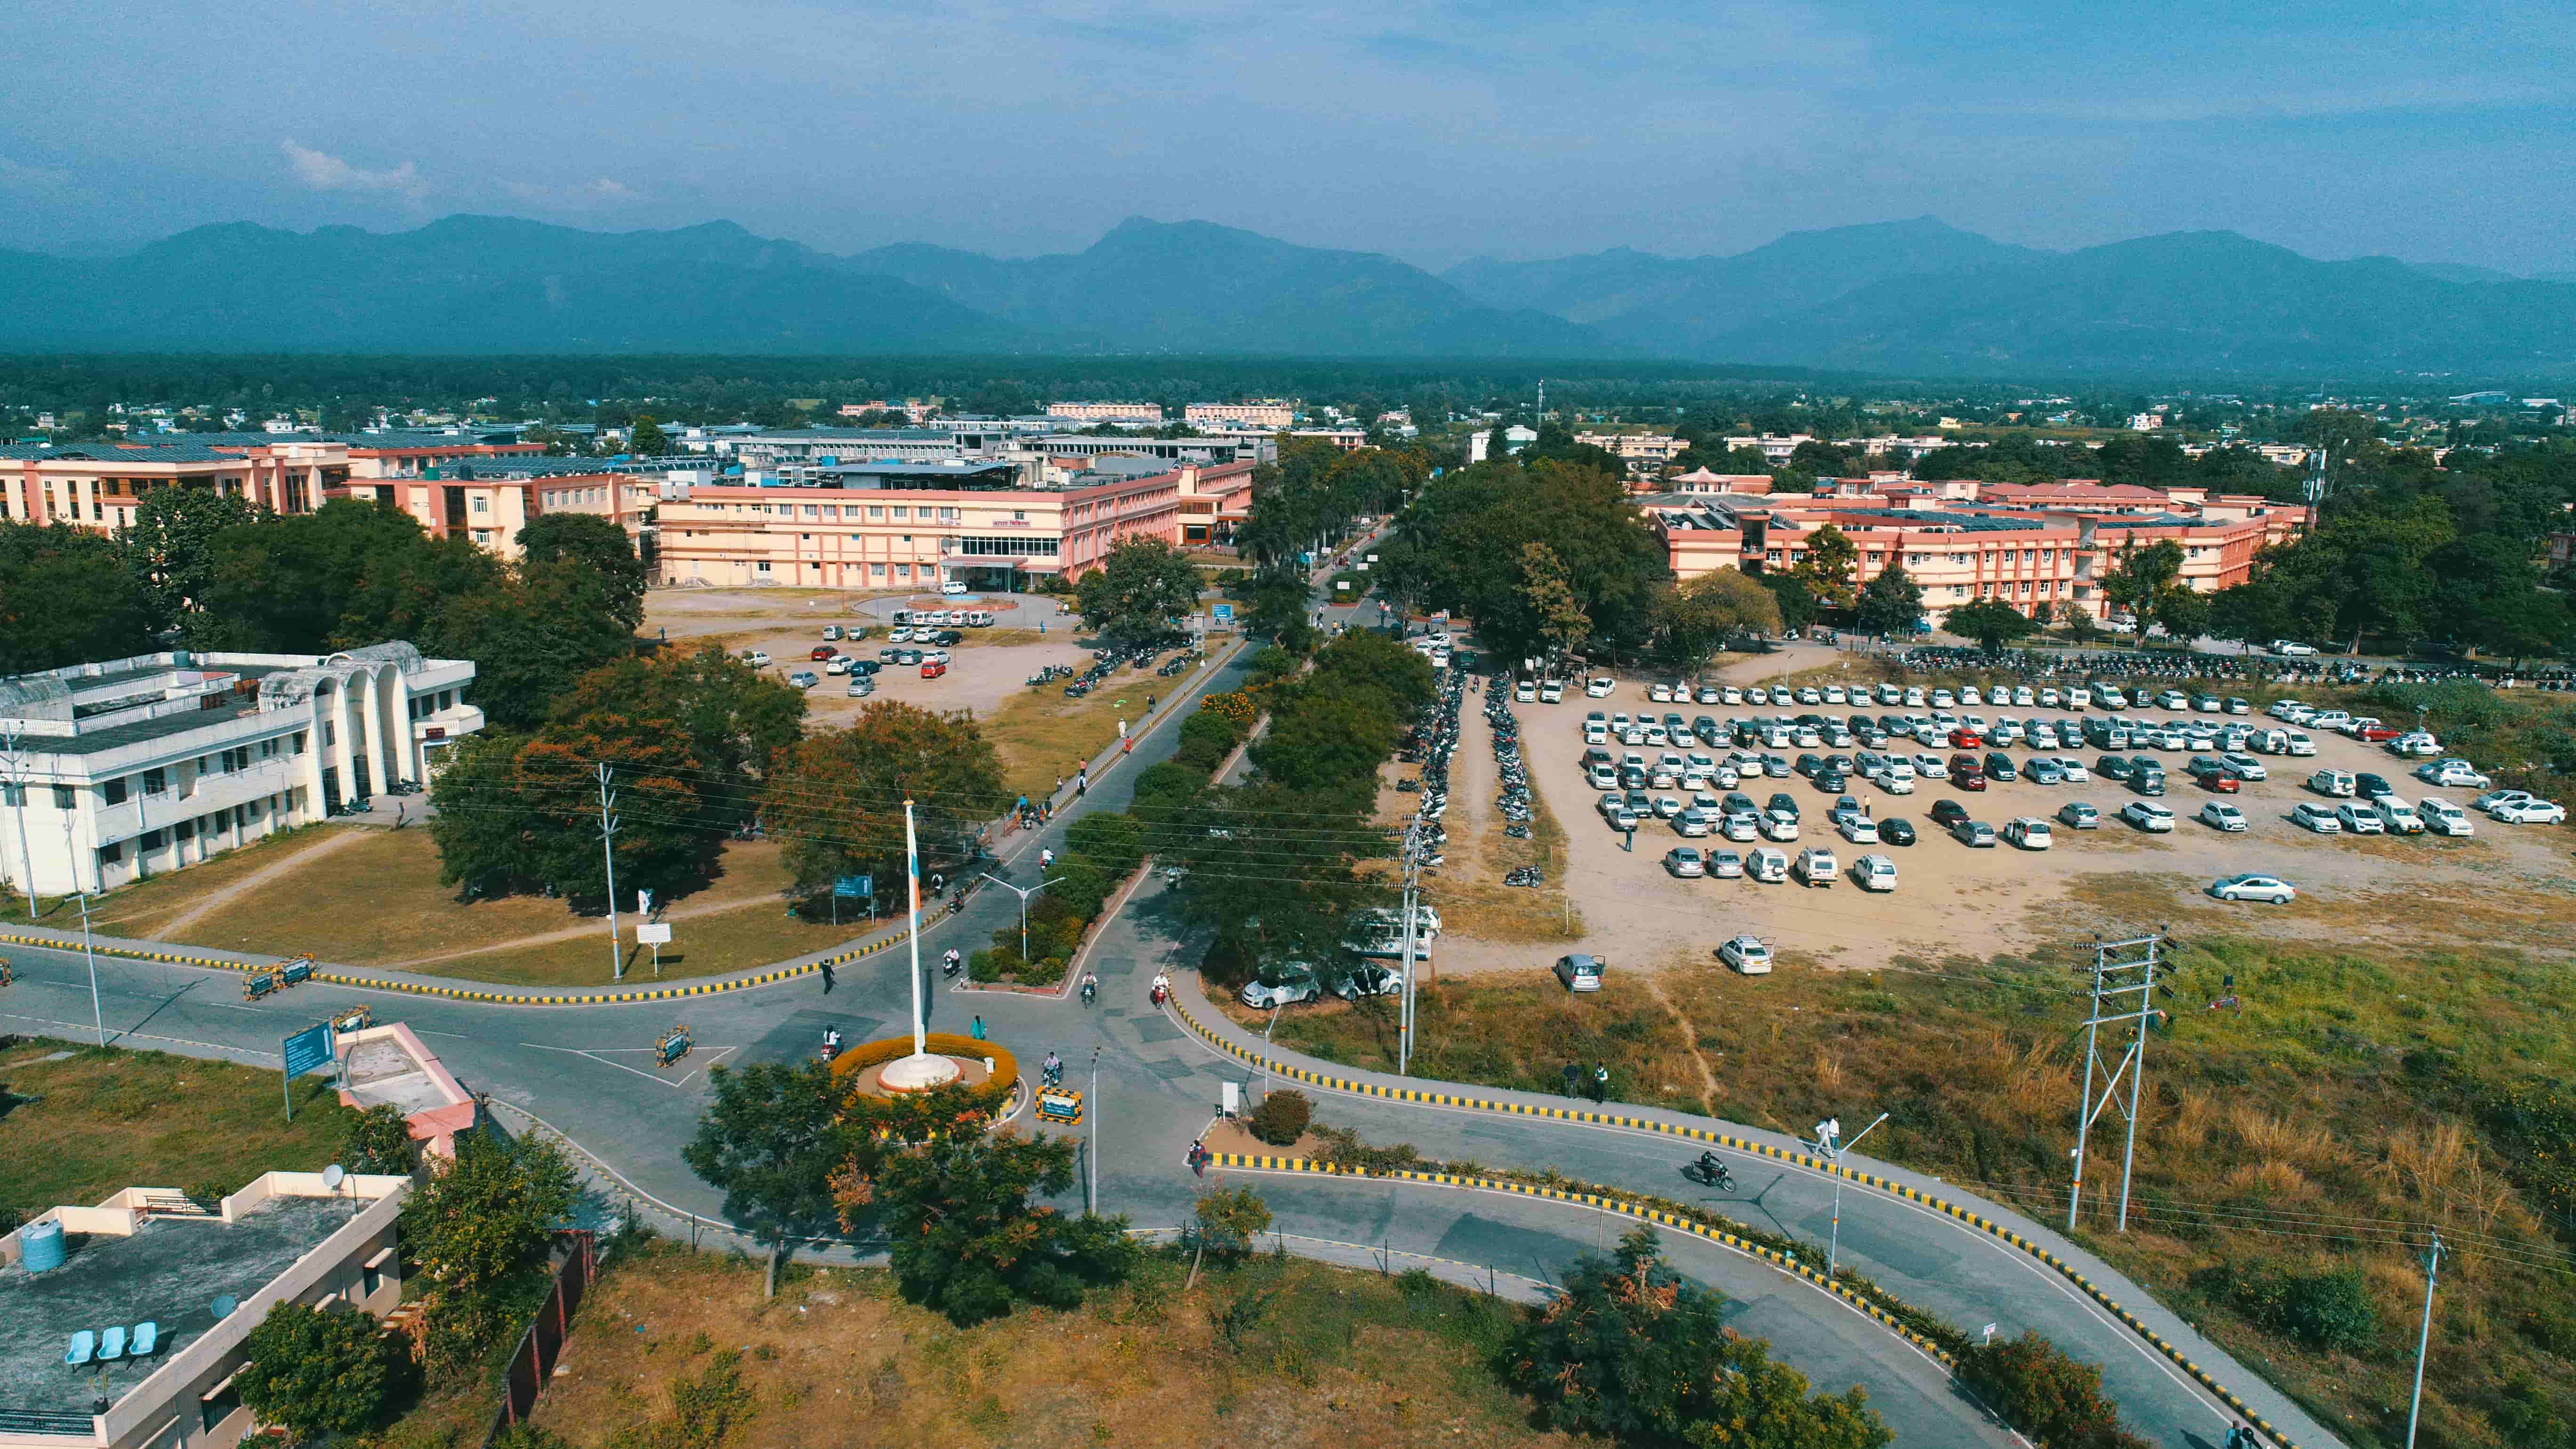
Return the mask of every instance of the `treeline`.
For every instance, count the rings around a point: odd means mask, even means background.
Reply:
[[[16,673],[175,648],[316,654],[391,640],[408,640],[428,656],[471,659],[479,670],[472,696],[496,724],[528,727],[544,717],[549,700],[576,676],[627,651],[640,620],[647,577],[631,542],[614,522],[576,514],[533,520],[521,534],[524,558],[509,564],[461,537],[434,538],[400,510],[342,500],[310,513],[280,517],[240,500],[201,490],[157,489],[139,501],[133,526],[112,537],[68,526],[0,523],[0,672]]]

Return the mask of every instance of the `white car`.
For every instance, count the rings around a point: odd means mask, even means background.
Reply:
[[[1244,985],[1239,999],[1249,1008],[1272,1009],[1289,1004],[1314,1000],[1321,996],[1321,988],[1311,968],[1299,963],[1292,963],[1276,971],[1263,971],[1262,976]]]
[[[2493,787],[2491,776],[2477,770],[2471,762],[2457,757],[2426,762],[2413,771],[2414,777],[2436,786],[2450,788],[2469,788],[2483,790]]]
[[[2528,799],[2501,803],[2489,810],[2491,817],[2506,823],[2525,824],[2561,824],[2567,819],[2565,809],[2557,803],[2538,799]]]
[[[1615,691],[1615,681],[1606,675],[1589,679],[1585,686],[1586,696],[1593,698],[1607,698]]]
[[[2286,721],[2290,719],[2291,715],[2303,707],[2297,699],[2285,698],[2274,702],[2266,708],[2265,713],[2270,717]]]
[[[2213,800],[2204,804],[2197,814],[2197,818],[2207,825],[2224,833],[2241,833],[2247,830],[2248,822],[2243,814],[2236,806],[2220,801]]]
[[[2297,729],[2283,731],[2284,737],[2285,753],[2294,757],[2313,757],[2316,753],[2316,747],[2311,737]]]
[[[2356,835],[2378,835],[2386,833],[2385,822],[2371,805],[2357,802],[2337,806],[2336,818],[2344,833]]]
[[[1799,853],[1793,868],[1796,876],[1803,884],[1812,887],[1830,887],[1840,872],[1839,864],[1830,848],[1820,847],[1807,847]]]
[[[1521,703],[1533,703],[1537,701],[1537,688],[1533,681],[1522,679],[1514,686],[1514,701]]]
[[[1911,795],[1916,789],[1915,773],[1910,766],[1897,767],[1892,765],[1881,770],[1872,780],[1882,792],[1891,795]]]
[[[1672,849],[1665,857],[1665,865],[1669,874],[1676,878],[1701,878],[1706,874],[1705,861],[1700,851],[1692,847],[1685,846]]]
[[[1850,873],[1855,883],[1865,890],[1876,892],[1892,891],[1897,885],[1897,871],[1893,859],[1883,854],[1863,854],[1855,860]]]
[[[742,656],[744,662],[756,668],[769,666],[772,661],[770,656],[764,651],[757,649],[745,650]]]
[[[1785,843],[1797,841],[1799,832],[1799,822],[1795,818],[1778,814],[1765,814],[1760,821],[1760,833],[1763,838],[1775,842]]]
[[[2475,809],[2491,813],[2498,805],[2503,803],[2532,801],[2538,798],[2527,791],[2518,789],[2489,790],[2474,801]]]
[[[2296,889],[2292,884],[2276,876],[2257,874],[2240,874],[2217,878],[2206,889],[2209,895],[2225,901],[2264,901],[2285,905],[2296,897]]]
[[[1540,701],[1549,704],[1560,703],[1564,696],[1565,684],[1560,680],[1547,680],[1540,687]]]
[[[2131,801],[2120,813],[2122,818],[2137,829],[2150,833],[2169,833],[2174,829],[2175,819],[2174,812],[2165,806],[2144,800]]]
[[[2002,835],[2005,840],[2024,850],[2037,851],[2049,849],[2054,841],[2049,823],[2037,817],[2017,817],[2006,825]]]
[[[2351,772],[2333,768],[2317,770],[2307,781],[2308,788],[2328,798],[2348,798],[2354,796],[2356,791],[2356,780]]]
[[[2450,837],[2467,837],[2475,834],[2471,817],[2455,803],[2439,797],[2426,796],[2418,802],[2418,811],[2429,833]]]
[[[2221,761],[2243,781],[2251,782],[2267,780],[2267,768],[2250,754],[2232,751],[2221,755]]]
[[[2320,802],[2302,801],[2293,805],[2290,815],[2291,822],[2318,834],[2341,834],[2342,828],[2336,809]]]
[[[1652,702],[1673,702],[1673,693],[1671,684],[1657,681],[1649,687],[1648,696]]]
[[[2430,733],[2415,730],[2386,743],[2387,752],[2402,758],[2428,758],[2440,754],[2439,740]]]
[[[2314,656],[2317,652],[2314,646],[2287,640],[2274,640],[2269,647],[2275,655],[2285,657],[2303,657]]]
[[[1845,819],[1839,827],[1840,834],[1849,843],[1867,845],[1873,845],[1881,842],[1875,822],[1865,817],[1853,816]]]
[[[1755,936],[1744,934],[1731,938],[1718,948],[1718,958],[1739,973],[1747,976],[1769,974],[1772,968],[1771,952],[1767,945]]]
[[[2078,758],[2071,756],[2059,756],[2056,761],[2067,783],[2082,783],[2091,780],[2088,769]]]

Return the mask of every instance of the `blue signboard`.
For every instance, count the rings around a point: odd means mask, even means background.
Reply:
[[[1234,606],[1230,603],[1216,603],[1211,606],[1211,620],[1215,625],[1230,625],[1234,618]]]
[[[332,1030],[328,1023],[319,1023],[284,1039],[282,1048],[286,1074],[290,1079],[318,1068],[333,1065],[336,1059]]]
[[[874,895],[872,875],[863,874],[837,878],[834,883],[833,892],[837,897],[868,898]]]

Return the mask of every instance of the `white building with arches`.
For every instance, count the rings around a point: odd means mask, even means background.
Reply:
[[[482,711],[462,699],[476,674],[472,662],[425,659],[411,644],[395,641],[325,655],[165,652],[0,679],[0,863],[14,893],[31,886],[40,895],[96,892],[190,865],[282,829],[326,818],[346,799],[374,795],[397,781],[427,782],[455,740],[482,727]]]

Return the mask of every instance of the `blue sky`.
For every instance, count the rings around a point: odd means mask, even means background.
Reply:
[[[1739,251],[1790,230],[1926,214],[2027,246],[2066,248],[2171,230],[2227,228],[2323,257],[2385,254],[2530,272],[2576,268],[2576,18],[2563,3],[1967,4],[1802,3],[1356,4],[1343,0],[1081,0],[1033,5],[663,0],[22,0],[0,9],[0,49],[14,58],[10,103],[0,110],[0,247],[97,252],[215,220],[396,229],[464,210],[623,230],[724,218],[836,252],[910,239],[1018,255],[1082,247],[1125,215],[1221,221],[1307,244],[1381,250],[1435,267],[1481,253],[1521,259],[1626,245],[1672,254]]]

